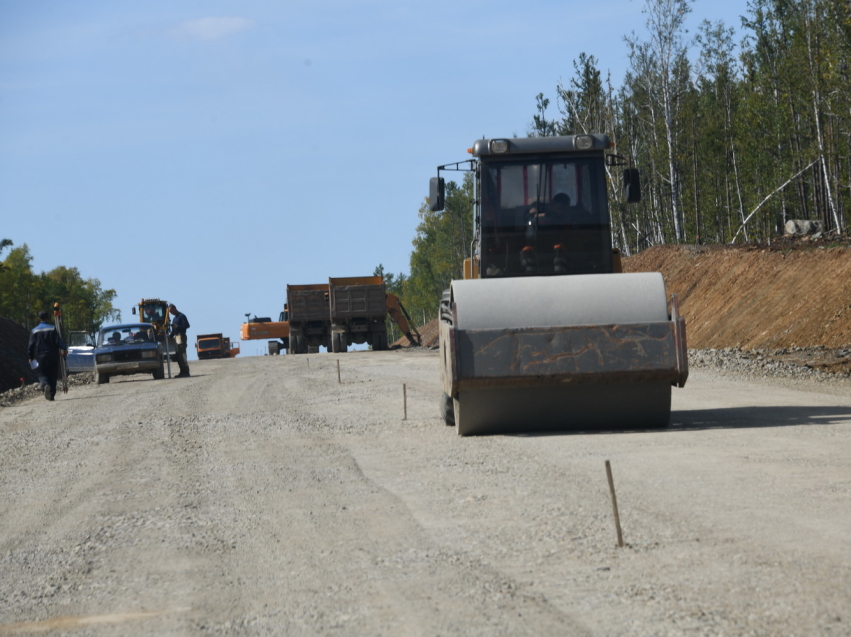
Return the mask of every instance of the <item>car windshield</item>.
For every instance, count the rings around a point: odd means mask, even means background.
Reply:
[[[129,326],[131,327],[109,328],[101,331],[99,337],[99,346],[127,345],[151,342],[155,341],[153,330],[150,326]]]
[[[483,162],[481,174],[481,247],[482,275],[486,277],[551,274],[611,272],[611,238],[603,161],[595,157],[547,158],[535,157],[524,160]]]

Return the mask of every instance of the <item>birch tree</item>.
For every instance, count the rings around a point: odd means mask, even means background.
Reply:
[[[679,112],[681,107],[681,100],[688,78],[683,76],[683,71],[687,66],[688,45],[685,40],[685,20],[691,9],[689,0],[645,0],[644,12],[647,17],[646,25],[649,37],[646,47],[642,48],[639,39],[634,33],[626,39],[630,52],[631,65],[635,64],[639,51],[644,59],[639,62],[651,90],[648,95],[658,106],[664,134],[671,214],[676,242],[684,240],[680,194],[680,171],[678,161]]]

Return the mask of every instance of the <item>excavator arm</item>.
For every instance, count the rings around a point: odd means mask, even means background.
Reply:
[[[397,295],[386,293],[386,306],[387,312],[396,323],[402,332],[408,339],[412,343],[421,346],[421,336],[414,326],[412,320],[405,309]]]

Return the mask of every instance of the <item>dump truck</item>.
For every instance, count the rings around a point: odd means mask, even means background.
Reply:
[[[256,315],[241,326],[241,340],[268,340],[268,355],[279,355],[282,350],[289,350],[289,339],[290,333],[287,304],[284,304],[284,311],[280,313],[278,321],[274,321],[269,317],[257,317]]]
[[[331,351],[336,352],[346,352],[348,345],[368,343],[375,350],[386,350],[388,346],[386,319],[386,294],[383,276],[367,276],[365,277],[347,277],[329,278],[330,315],[331,325]]]
[[[366,343],[379,350],[388,348],[386,317],[393,319],[407,338],[414,344],[420,344],[420,336],[399,298],[395,294],[387,293],[381,276],[329,278],[328,291],[328,318],[330,322],[330,351],[337,353],[346,352],[350,345]],[[290,348],[289,305],[285,304],[277,322],[270,317],[253,317],[241,326],[242,340],[273,339],[280,340],[268,340],[268,354],[277,356],[284,348],[292,353],[299,353]],[[308,322],[312,322],[311,331],[317,331],[325,289],[298,290],[298,299],[310,298],[315,306],[308,313]],[[299,310],[296,321],[300,330],[304,319],[304,310]],[[324,341],[306,346],[315,351]],[[304,286],[291,286],[295,289]]]
[[[241,348],[240,343],[232,343],[229,337],[224,337],[225,347],[225,351],[228,358],[234,358],[241,352]]]
[[[387,293],[382,276],[366,276],[364,277],[351,277],[329,278],[331,333],[332,352],[346,352],[349,345],[366,343],[371,345],[374,351],[388,350],[387,316],[394,320],[404,335],[414,344],[420,344],[420,336],[397,295]]]
[[[221,358],[232,358],[239,354],[240,350],[239,344],[232,345],[229,337],[224,337],[222,333],[212,334],[198,335],[196,339],[196,349],[199,360]]]
[[[289,321],[289,353],[295,354],[316,353],[321,345],[331,350],[331,324],[329,304],[329,287],[327,283],[321,284],[287,285],[287,301]]]
[[[608,135],[595,134],[551,137],[480,139],[468,151],[474,158],[438,167],[438,176],[430,181],[429,206],[434,212],[444,209],[444,170],[471,170],[474,175],[474,239],[472,253],[463,266],[464,278],[452,281],[442,298],[439,311],[439,339],[443,393],[440,406],[444,421],[461,435],[556,430],[668,426],[670,418],[672,386],[684,387],[688,374],[685,324],[674,295],[669,306],[661,273],[623,273],[612,245],[607,189],[607,172],[621,166],[624,200],[630,204],[640,200],[640,175],[627,159],[612,153]]]

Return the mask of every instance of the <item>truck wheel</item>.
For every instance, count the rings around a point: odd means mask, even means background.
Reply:
[[[311,354],[315,354],[319,353],[319,346],[315,345],[308,345],[307,349],[307,353]]]
[[[380,330],[372,333],[372,345],[374,351],[382,351],[388,349],[388,341],[387,332],[384,330]]]
[[[279,343],[276,341],[268,341],[268,355],[279,355]]]
[[[153,378],[156,380],[161,380],[165,378],[165,374],[163,366],[162,367],[162,363],[157,371],[152,372]]]
[[[306,354],[308,351],[308,347],[305,341],[305,337],[302,335],[296,337],[296,343],[294,347],[295,353],[300,354]]]
[[[290,341],[290,346],[289,353],[294,355],[301,354],[300,347],[301,349],[301,337],[297,335],[292,335],[289,337]]]
[[[344,353],[347,351],[346,334],[344,333],[332,333],[332,353]]]
[[[102,373],[98,373],[97,376],[97,385],[109,383],[110,376],[107,374]]]

